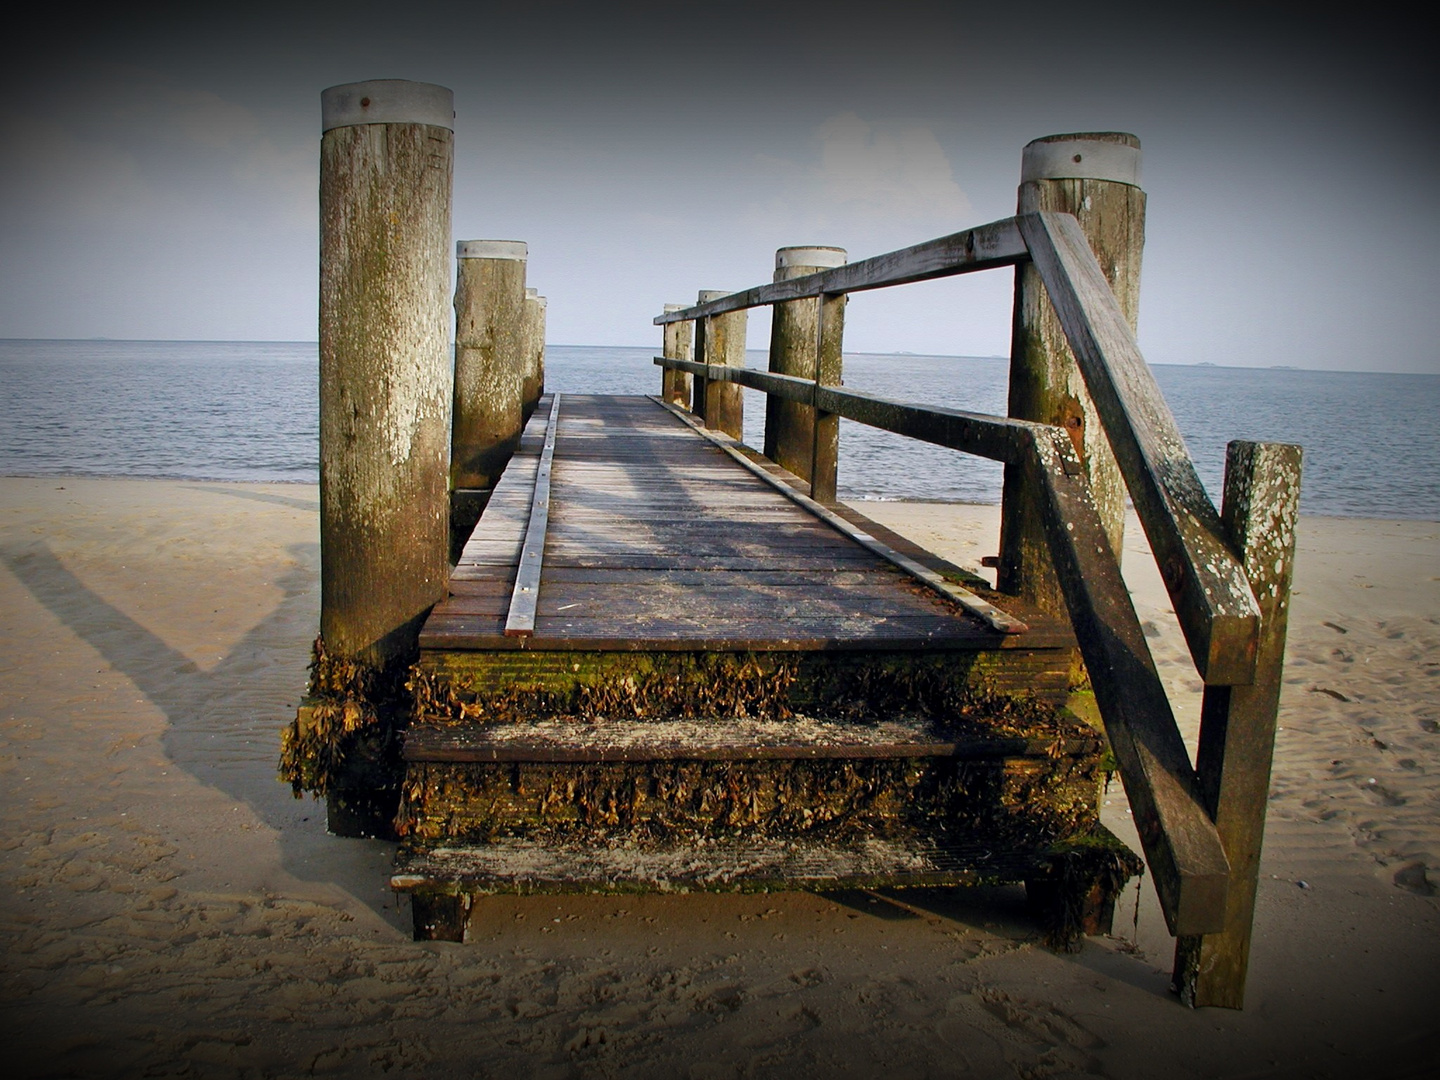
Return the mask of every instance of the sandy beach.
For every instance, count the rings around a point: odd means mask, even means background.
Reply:
[[[1440,523],[1311,517],[1302,520],[1283,703],[1246,1010],[1185,1010],[1168,991],[1172,947],[1147,878],[1126,894],[1113,932],[1063,956],[1044,948],[1017,889],[815,895],[497,898],[483,902],[485,931],[466,945],[411,942],[409,910],[386,888],[391,845],[328,837],[322,804],[294,798],[274,775],[281,727],[294,715],[318,618],[318,498],[313,486],[65,478],[0,478],[0,1024],[11,1076],[727,1076],[1224,1077],[1431,1077],[1440,1069]],[[1137,524],[1130,522],[1125,572],[1188,736],[1193,739],[1200,689]],[[967,566],[996,550],[997,508],[866,502],[863,511]],[[1107,792],[1106,823],[1136,846],[1118,782]]]

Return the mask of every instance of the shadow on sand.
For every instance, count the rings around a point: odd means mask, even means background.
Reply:
[[[0,560],[37,601],[132,682],[169,722],[161,744],[171,760],[195,779],[244,804],[277,833],[283,870],[301,880],[339,886],[400,930],[409,930],[409,921],[386,886],[394,844],[335,838],[324,831],[325,811],[322,803],[295,799],[276,773],[280,732],[291,717],[305,686],[304,667],[314,633],[319,552],[317,543],[290,545],[284,567],[272,579],[284,598],[208,671],[92,590],[60,561],[44,541],[0,548]],[[274,501],[297,509],[314,510],[309,501],[215,488],[217,494]],[[217,590],[215,604],[223,603],[223,594]]]

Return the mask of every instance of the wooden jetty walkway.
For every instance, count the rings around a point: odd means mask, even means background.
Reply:
[[[411,894],[418,936],[462,939],[477,896],[504,890],[763,888],[1023,880],[1056,941],[1107,925],[1116,890],[1140,865],[1097,821],[1102,772],[1118,772],[1176,952],[1175,985],[1186,1003],[1241,1006],[1282,675],[1298,499],[1300,447],[1232,441],[1219,509],[1206,492],[1135,338],[1145,207],[1138,138],[1115,132],[1048,136],[1025,147],[1015,216],[856,261],[833,247],[780,248],[771,282],[664,306],[658,399],[544,394],[544,299],[524,283],[528,246],[515,240],[460,241],[453,306],[449,292],[454,97],[445,87],[378,79],[322,94],[320,340],[321,616],[308,697],[283,737],[281,771],[296,791],[323,794],[336,833],[402,837],[393,886]],[[844,311],[851,293],[1002,268],[1015,278],[1008,416],[985,415],[859,392],[842,385]],[[882,528],[836,500],[841,418],[1004,464],[996,591]],[[1198,746],[1186,746],[1118,567],[1127,496],[1144,526],[1204,691]],[[764,455],[741,445],[744,388],[766,395]],[[746,318],[757,307],[772,316],[767,369],[746,366]]]
[[[456,938],[477,893],[542,889],[744,889],[1028,881],[1043,916],[1060,937],[1107,925],[1116,892],[1139,863],[1098,825],[1098,784],[1105,745],[1100,733],[1066,712],[1075,642],[1065,622],[1011,598],[1003,611],[982,582],[845,507],[815,504],[797,477],[654,399],[563,394],[543,398],[420,636],[421,705],[403,737],[407,773],[400,818],[407,838],[393,881],[411,894],[418,934]],[[1020,693],[1026,705],[995,708]]]

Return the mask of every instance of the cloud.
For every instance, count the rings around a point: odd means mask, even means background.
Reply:
[[[812,143],[813,153],[804,161],[758,154],[755,162],[771,194],[749,209],[751,223],[803,230],[840,230],[851,236],[928,233],[941,234],[963,227],[972,215],[971,202],[955,180],[950,161],[931,128],[916,122],[868,121],[850,111],[830,117],[816,129]]]
[[[148,69],[118,65],[98,65],[59,92],[0,106],[0,165],[6,205],[0,212],[14,226],[50,217],[92,227],[182,216],[186,213],[220,210],[298,226],[313,223],[316,156],[313,145],[289,146],[271,136],[253,111],[210,91],[195,88]]]

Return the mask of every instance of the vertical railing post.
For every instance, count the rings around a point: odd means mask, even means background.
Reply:
[[[769,367],[770,372],[814,380],[819,385],[838,385],[841,380],[840,340],[843,330],[844,296],[832,298],[810,298],[773,304]],[[811,484],[813,497],[822,502],[833,501],[838,443],[838,417],[821,416],[818,428],[813,406],[767,396],[764,455]],[[776,251],[774,281],[797,278],[845,264],[847,256],[844,248],[812,247],[785,247]],[[823,305],[827,316],[822,334],[820,314]]]
[[[459,551],[474,527],[487,497],[518,445],[523,424],[523,379],[526,347],[525,288],[527,244],[517,241],[473,240],[456,243],[455,358],[451,458],[451,563],[458,562]]]
[[[744,309],[697,320],[695,342],[696,360],[707,364],[736,367],[744,366],[747,314]],[[743,396],[741,387],[734,383],[713,381],[702,378],[695,381],[695,412],[703,418],[706,427],[719,430],[736,439],[743,439]],[[725,290],[700,290],[698,303],[704,303],[729,295]]]
[[[454,95],[443,87],[400,80],[379,80],[333,87],[322,93],[323,135],[321,144],[319,346],[320,365],[321,637],[329,654],[381,669],[411,659],[422,618],[444,594],[448,577],[448,472],[452,401],[450,265]]]
[[[547,299],[539,294],[537,289],[526,287],[525,292],[524,308],[525,312],[523,398],[523,417],[528,421],[544,392],[545,384],[545,344]]]
[[[1262,615],[1254,683],[1204,688],[1197,770],[1207,808],[1214,817],[1231,870],[1223,932],[1177,939],[1173,980],[1180,997],[1189,1005],[1240,1008],[1243,1002],[1281,686],[1296,538],[1301,465],[1300,446],[1236,441],[1228,446],[1221,517],[1227,537],[1250,582]]]
[[[668,358],[689,360],[691,355],[693,321],[685,321],[663,324],[663,355]],[[691,387],[692,379],[690,373],[666,368],[662,372],[662,400],[686,409],[691,409]],[[664,313],[683,310],[690,305],[680,304],[665,304]]]
[[[1060,211],[1075,215],[1133,329],[1136,325],[1146,197],[1139,186],[1140,144],[1133,135],[1109,132],[1050,136],[1033,141],[1024,150],[1017,212]],[[1066,427],[1082,460],[1112,550],[1119,556],[1124,524],[1125,488],[1102,426],[1037,270],[1028,262],[1017,268],[1009,388],[1009,415],[1018,418]],[[1022,469],[1008,465],[1004,483],[998,586],[1002,590],[1025,598],[1050,611],[1063,612],[1063,600],[1050,563],[1036,499],[1026,487]]]

